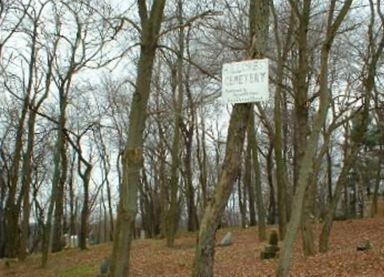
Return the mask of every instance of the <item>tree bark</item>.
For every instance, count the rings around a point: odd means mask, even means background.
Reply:
[[[60,191],[60,181],[62,177],[61,168],[62,157],[63,157],[62,153],[65,152],[65,137],[64,133],[66,118],[65,112],[67,106],[65,97],[62,91],[60,94],[60,116],[55,147],[53,160],[54,164],[54,171],[53,175],[51,193],[51,197],[48,209],[47,215],[47,219],[44,230],[42,245],[42,267],[46,266],[48,259],[48,254],[50,246],[51,241],[52,229],[52,218],[55,206],[55,203],[57,203],[58,195]]]
[[[266,240],[266,219],[264,206],[263,199],[261,181],[261,174],[259,158],[258,151],[258,146],[256,138],[256,134],[254,128],[254,116],[253,112],[250,116],[248,131],[248,139],[250,146],[251,144],[253,166],[255,179],[255,186],[256,204],[258,219],[258,236],[260,241]]]
[[[321,51],[321,59],[319,81],[319,92],[320,98],[319,107],[315,117],[313,127],[308,139],[303,158],[302,158],[301,162],[303,166],[300,166],[296,191],[292,203],[292,212],[290,220],[287,226],[287,231],[278,264],[276,275],[280,277],[288,276],[291,260],[294,242],[296,238],[297,230],[301,220],[304,197],[310,175],[313,165],[313,161],[315,156],[321,129],[325,122],[330,99],[328,88],[328,63],[329,53],[337,31],[349,10],[352,0],[345,1],[334,22],[333,20],[334,16],[335,2],[336,1],[332,0],[328,15],[327,33]],[[296,2],[290,1],[294,6]],[[306,4],[310,6],[310,1]]]
[[[34,134],[36,114],[32,111],[29,116],[28,123],[28,130],[27,149],[24,155],[22,178],[23,198],[23,207],[22,230],[20,240],[20,245],[19,258],[22,262],[26,259],[28,251],[29,226],[29,222],[30,210],[31,210],[29,197],[30,191],[30,187],[32,179],[32,161],[34,141]]]
[[[255,199],[255,188],[254,181],[252,177],[252,151],[249,138],[248,137],[247,142],[245,161],[244,179],[243,181],[248,192],[248,202],[249,206],[250,222],[250,226],[255,226],[257,221],[256,220]],[[248,135],[249,137],[249,133],[248,131]]]
[[[266,167],[268,183],[270,189],[269,198],[269,202],[268,213],[269,211],[268,218],[268,223],[272,225],[276,224],[277,213],[276,204],[275,191],[273,173],[273,157],[272,159],[273,151],[273,145],[271,142],[266,156]],[[281,241],[284,238],[280,237]],[[281,226],[283,225],[278,225]]]
[[[289,201],[287,193],[287,189],[288,179],[285,171],[285,167],[282,153],[283,149],[282,127],[282,103],[284,72],[284,67],[285,67],[291,43],[291,39],[293,32],[292,28],[294,22],[293,17],[291,14],[286,36],[284,42],[284,47],[281,43],[279,32],[278,20],[274,5],[271,5],[275,28],[275,36],[278,58],[277,62],[276,85],[274,109],[274,117],[275,127],[273,141],[276,165],[276,177],[278,200],[278,209],[279,235],[280,239],[283,239],[285,234],[286,223],[289,217]]]
[[[82,251],[83,250],[87,249],[87,245],[88,229],[89,205],[89,185],[91,174],[92,169],[92,165],[91,164],[87,162],[85,171],[82,174],[81,169],[79,164],[79,169],[78,171],[81,178],[83,182],[83,195],[84,193],[83,200],[81,214],[80,230],[79,241],[79,247]]]
[[[208,190],[207,186],[208,184],[207,180],[208,176],[207,169],[207,157],[205,137],[205,128],[204,117],[200,115],[200,119],[201,121],[199,125],[196,118],[196,126],[200,125],[201,131],[201,138],[199,132],[199,128],[196,128],[197,154],[197,159],[199,170],[199,179],[201,190],[202,197],[201,206],[201,211],[202,209],[203,211],[207,204],[208,198]]]
[[[363,80],[364,96],[363,110],[359,115],[355,132],[352,138],[352,142],[350,147],[349,156],[345,155],[345,159],[342,171],[339,176],[336,186],[332,201],[328,209],[320,236],[320,240],[319,244],[320,252],[324,252],[328,251],[329,245],[329,237],[332,226],[334,214],[341,194],[342,188],[346,183],[349,172],[356,161],[360,146],[362,145],[369,121],[369,105],[372,92],[375,86],[375,79],[378,60],[382,55],[384,48],[384,33],[382,34],[378,44],[374,46],[374,41],[372,41],[373,35],[372,31],[374,23],[372,20],[369,27],[369,47],[373,47],[375,50],[369,48],[371,55],[364,69],[366,70],[365,74],[366,78]],[[374,5],[372,0],[370,2],[371,13],[374,14]],[[384,23],[384,19],[381,15],[381,23]]]
[[[141,40],[140,55],[137,70],[136,88],[133,97],[129,119],[128,136],[123,155],[122,166],[123,164],[123,172],[122,181],[120,185],[120,199],[118,209],[117,221],[115,230],[113,248],[111,269],[110,276],[127,276],[129,273],[129,258],[132,235],[137,209],[137,194],[140,183],[140,173],[142,166],[143,152],[142,154],[143,142],[143,135],[147,114],[147,107],[150,91],[150,85],[152,77],[152,72],[157,46],[158,37],[163,16],[163,12],[166,0],[157,0],[153,1],[151,10],[148,16],[147,12],[146,1],[140,0],[138,2],[142,29]]]
[[[52,252],[58,252],[62,250],[64,246],[62,238],[63,238],[63,227],[64,205],[64,190],[67,177],[67,171],[68,165],[66,141],[64,135],[61,139],[63,140],[63,148],[61,148],[60,168],[60,176],[56,195],[55,200],[54,220],[53,227],[52,248]],[[63,116],[65,117],[65,111]]]
[[[236,104],[233,108],[230,119],[228,131],[225,158],[215,191],[213,197],[209,202],[206,208],[201,222],[195,254],[193,271],[192,275],[196,277],[201,276],[208,277],[213,276],[214,248],[214,241],[215,233],[229,197],[231,193],[234,182],[239,169],[239,163],[243,149],[244,140],[250,114],[252,110],[252,104]],[[252,0],[249,7],[250,37],[252,41],[251,47],[249,53],[249,57],[254,58],[262,58],[266,49],[268,37],[269,7],[269,0]]]
[[[243,146],[249,113],[251,112],[251,104],[236,104],[232,112],[229,127],[227,141],[227,148],[224,162],[218,183],[214,192],[213,197],[207,204],[200,226],[194,261],[193,276],[205,276],[203,277],[213,276],[214,245],[215,241],[215,234],[225,208],[228,199],[232,191],[232,187],[239,170],[239,163]]]
[[[381,165],[383,160],[383,156],[382,154],[379,158],[377,167],[376,172],[376,177],[374,189],[372,199],[371,207],[370,212],[370,216],[374,218],[377,213],[378,205],[378,197],[381,180]],[[380,151],[383,151],[383,146],[380,146]]]
[[[191,126],[185,130],[185,152],[184,161],[186,180],[185,179],[186,185],[186,195],[188,219],[188,231],[194,232],[198,229],[198,225],[197,212],[195,202],[195,190],[193,184],[193,180],[192,157],[192,148],[194,128],[194,118],[192,118],[190,122],[191,122]],[[195,112],[191,108],[191,113]]]

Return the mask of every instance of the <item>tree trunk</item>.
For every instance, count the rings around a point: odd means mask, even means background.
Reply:
[[[112,261],[110,276],[127,276],[129,273],[129,258],[132,235],[137,209],[137,194],[140,183],[140,173],[142,166],[143,133],[145,128],[147,105],[150,92],[150,85],[152,77],[152,72],[160,27],[162,22],[165,0],[154,0],[152,6],[149,17],[148,15],[145,1],[140,0],[138,3],[142,29],[141,40],[140,55],[137,70],[136,88],[133,96],[131,109],[129,119],[128,136],[122,160],[123,170],[122,181],[120,185],[120,198],[113,246]]]
[[[323,225],[319,241],[319,252],[323,253],[328,251],[329,242],[329,238],[330,232],[332,227],[334,214],[336,210],[338,202],[340,198],[343,188],[347,182],[349,172],[354,163],[354,158],[355,160],[359,149],[356,145],[352,145],[351,148],[350,153],[345,156],[342,170],[338,178],[333,195],[332,200],[329,205],[325,216]]]
[[[30,58],[28,66],[28,77],[26,89],[21,112],[17,126],[14,150],[13,158],[10,170],[10,177],[8,198],[7,199],[5,209],[6,242],[6,256],[12,258],[17,256],[19,249],[19,213],[20,208],[16,203],[16,194],[19,181],[19,174],[20,164],[22,156],[23,146],[24,124],[29,107],[31,94],[33,88],[33,84],[35,73],[37,36],[38,25],[36,21],[33,21],[33,30],[31,34],[31,49]]]
[[[332,201],[333,196],[332,195],[332,184],[333,186],[332,178],[333,174],[332,167],[332,160],[330,147],[329,145],[327,152],[326,151],[327,167],[327,182],[328,194],[328,198],[329,202]]]
[[[179,47],[178,52],[176,69],[173,75],[172,81],[172,86],[175,93],[177,87],[174,116],[174,133],[171,152],[172,160],[171,168],[170,191],[170,206],[167,215],[167,223],[166,242],[168,247],[173,247],[176,233],[178,226],[178,221],[179,211],[177,195],[178,191],[179,181],[180,148],[181,136],[181,132],[180,128],[183,120],[182,117],[184,92],[183,83],[183,67],[184,45],[184,29],[180,27],[178,34],[178,41]],[[183,11],[182,0],[179,0],[177,5],[178,21],[179,25],[183,25]]]
[[[276,206],[275,191],[273,173],[273,162],[272,158],[273,152],[273,145],[274,144],[270,143],[268,151],[266,158],[266,165],[267,177],[270,190],[269,199],[269,204],[268,213],[269,211],[268,218],[268,223],[272,225],[276,224],[277,213]],[[281,237],[280,235],[280,239],[284,239]],[[279,231],[279,233],[281,232],[283,231]],[[278,225],[281,226],[283,225]]]
[[[313,208],[313,204],[315,200],[317,185],[316,181],[311,180],[309,184],[305,193],[303,206],[302,211],[301,229],[302,233],[303,248],[304,256],[312,256],[316,253],[315,249],[314,240],[314,236],[311,224],[311,219]]]
[[[251,147],[249,138],[248,137],[247,142],[245,161],[245,166],[244,179],[243,181],[247,190],[248,194],[249,211],[250,217],[250,226],[254,226],[256,225],[256,221],[255,200],[255,185],[253,185],[252,170],[252,149]],[[249,137],[249,133],[248,131],[248,135]]]
[[[200,115],[200,119],[201,121],[199,125],[196,118],[196,126],[200,125],[201,131],[201,136],[200,138],[199,132],[199,128],[196,128],[197,154],[197,159],[199,170],[199,178],[201,190],[202,197],[201,210],[204,210],[207,204],[208,195],[207,180],[207,157],[205,137],[205,130],[204,117]]]
[[[64,189],[67,177],[67,172],[68,162],[66,150],[66,145],[65,138],[64,136],[59,139],[62,139],[63,148],[61,148],[60,171],[60,177],[57,191],[55,201],[55,207],[54,218],[53,231],[52,248],[52,252],[57,252],[62,250],[64,246],[63,241],[63,226],[64,204]]]
[[[201,223],[195,255],[194,266],[192,275],[196,277],[201,276],[208,277],[213,276],[214,246],[214,237],[221,217],[223,213],[228,199],[231,193],[234,181],[239,169],[239,163],[243,149],[245,134],[248,124],[249,117],[252,111],[252,104],[236,104],[232,111],[229,123],[225,156],[223,165],[215,191],[212,199],[206,207]],[[249,7],[250,37],[252,41],[252,46],[249,52],[250,58],[262,58],[266,49],[268,37],[269,5],[269,0],[259,0],[261,1],[252,0]]]
[[[185,147],[185,155],[184,160],[186,180],[187,211],[188,215],[188,231],[195,232],[198,228],[198,224],[196,207],[195,202],[195,191],[193,185],[193,181],[192,158],[192,145],[193,141],[194,121],[192,118],[191,122],[192,122],[189,130],[186,130]]]
[[[241,157],[247,123],[251,109],[251,104],[236,104],[233,109],[229,125],[227,141],[227,148],[224,162],[218,183],[214,192],[212,200],[208,202],[201,222],[195,254],[194,266],[193,271],[193,276],[205,276],[203,277],[213,276],[214,245],[215,241],[215,234],[225,208],[228,199],[231,193],[233,185],[239,169],[239,161]]]
[[[248,128],[248,139],[250,146],[251,144],[252,156],[253,166],[255,178],[255,186],[256,204],[258,219],[258,236],[260,241],[266,240],[266,229],[265,212],[263,200],[261,181],[261,174],[259,158],[258,151],[258,147],[256,138],[256,134],[254,128],[254,116],[253,111],[251,113]]]
[[[31,210],[30,203],[30,188],[32,180],[32,162],[33,152],[35,137],[35,132],[36,112],[31,111],[29,116],[28,123],[28,130],[27,149],[24,156],[23,165],[22,175],[23,201],[23,207],[22,230],[20,240],[20,244],[19,258],[22,262],[26,259],[28,251],[29,228],[30,210]]]
[[[59,210],[60,208],[60,199],[63,199],[63,195],[57,195],[64,192],[62,188],[61,190],[61,186],[64,186],[64,175],[63,170],[66,170],[66,164],[62,166],[63,161],[65,164],[66,162],[65,134],[64,133],[66,121],[66,111],[67,103],[66,94],[63,89],[64,85],[62,85],[59,92],[60,110],[60,117],[58,127],[56,142],[53,161],[54,163],[54,169],[52,182],[51,195],[50,203],[48,208],[46,225],[44,229],[43,239],[42,246],[42,267],[46,266],[48,259],[48,254],[50,246],[51,241],[52,229],[52,218],[54,209],[57,209],[56,205],[59,205]],[[57,232],[61,232],[61,221],[57,221],[62,218],[60,216],[60,211],[59,211],[57,216],[55,216],[55,223],[59,225]],[[62,159],[65,158],[65,161]],[[59,239],[61,240],[61,236]]]
[[[76,229],[76,202],[74,188],[74,176],[73,176],[75,161],[75,154],[73,154],[73,157],[70,164],[69,178],[68,183],[69,196],[70,214],[70,221],[69,228],[70,230],[69,235],[75,235],[77,234]]]
[[[86,163],[86,168],[84,173],[81,173],[81,169],[79,167],[79,174],[83,182],[84,196],[82,205],[83,203],[81,214],[81,223],[80,228],[79,243],[79,247],[82,251],[83,250],[87,249],[87,242],[86,244],[88,233],[88,228],[89,206],[89,185],[91,174],[92,169],[92,165],[90,163]],[[80,159],[79,162],[80,164]]]
[[[12,258],[17,257],[18,252],[19,248],[19,232],[18,225],[19,211],[16,202],[16,197],[17,189],[19,181],[19,171],[22,153],[23,140],[24,130],[24,125],[29,103],[29,94],[28,92],[26,97],[25,97],[20,117],[19,118],[16,134],[13,158],[12,163],[10,170],[9,183],[9,189],[8,196],[6,201],[5,210],[6,241],[6,248],[5,252],[7,257]]]
[[[381,179],[381,166],[383,158],[383,156],[382,154],[379,158],[378,164],[377,167],[375,185],[373,194],[372,199],[371,205],[370,216],[373,217],[377,214],[378,202],[378,197]],[[380,146],[380,151],[383,151],[383,146]]]
[[[302,166],[308,166],[302,162],[305,154],[307,141],[310,132],[309,123],[309,112],[310,104],[308,101],[309,73],[309,61],[308,36],[310,16],[311,6],[311,0],[308,1],[303,1],[303,5],[302,14],[300,15],[297,39],[298,49],[298,65],[295,69],[294,79],[293,81],[295,92],[295,105],[294,144],[295,148],[294,155],[294,182],[293,187],[297,190],[299,174]],[[313,240],[310,223],[307,215],[303,213],[301,222],[301,230],[303,241],[304,253],[312,253]],[[304,207],[310,205],[309,203],[305,203],[303,208],[302,213],[308,212]],[[312,199],[307,197],[305,202],[309,202]],[[304,181],[309,183],[309,180]]]
[[[275,132],[273,142],[275,154],[276,166],[276,178],[278,199],[279,219],[279,225],[280,239],[283,239],[285,233],[286,223],[289,218],[290,200],[287,192],[288,180],[285,163],[287,161],[283,157],[283,138],[282,134],[283,128],[282,118],[283,99],[284,92],[283,88],[284,72],[284,68],[288,59],[289,50],[290,50],[293,33],[294,18],[293,13],[291,13],[287,33],[282,46],[280,35],[279,37],[279,24],[275,8],[272,4],[272,11],[274,19],[275,31],[275,37],[278,55],[277,66],[274,110]],[[287,113],[283,114],[286,118]],[[283,105],[286,106],[286,101]],[[286,136],[287,131],[285,133]]]
[[[197,204],[195,204],[195,189],[193,185],[193,142],[195,127],[195,115],[196,111],[194,106],[192,94],[189,81],[190,71],[190,64],[187,68],[186,87],[186,93],[188,101],[188,105],[189,115],[188,124],[183,124],[184,135],[185,139],[185,155],[184,159],[186,179],[187,192],[188,226],[188,230],[193,232],[197,230],[199,225],[197,213]]]
[[[364,68],[366,71],[363,75],[367,76],[363,81],[364,93],[364,105],[362,113],[357,116],[359,116],[355,132],[352,138],[352,146],[351,144],[349,155],[345,155],[345,159],[342,171],[340,174],[335,190],[332,201],[326,215],[320,237],[319,247],[321,252],[326,252],[328,249],[330,231],[331,231],[333,221],[333,217],[341,194],[342,187],[346,182],[349,171],[351,169],[357,158],[359,147],[362,143],[368,126],[369,118],[369,104],[371,100],[371,95],[375,85],[375,81],[377,65],[379,59],[382,55],[384,48],[384,34],[383,32],[377,46],[373,40],[372,42],[373,35],[372,31],[374,23],[372,19],[369,28],[369,47],[374,48],[368,50],[371,55],[369,61]],[[373,1],[370,1],[371,12],[374,13],[373,8],[374,6]],[[351,1],[349,0],[349,6]],[[383,21],[382,16],[381,19]]]
[[[237,179],[238,197],[238,201],[241,219],[241,227],[244,228],[245,228],[247,224],[246,209],[246,198],[242,196],[245,190],[246,189],[242,189],[242,183],[241,170],[241,166],[239,170],[239,175]]]
[[[102,157],[102,164],[105,176],[108,206],[109,228],[110,228],[109,233],[109,241],[113,241],[114,224],[113,215],[112,201],[111,190],[111,186],[110,181],[108,176],[110,172],[111,167],[110,162],[110,156],[108,155],[106,146],[103,140],[103,137],[100,130],[99,134],[100,136],[101,149]]]
[[[280,277],[288,276],[291,260],[294,242],[296,238],[297,230],[301,220],[304,196],[313,165],[313,163],[322,126],[324,126],[327,114],[330,98],[328,88],[328,63],[329,53],[333,42],[339,28],[350,8],[352,0],[345,1],[339,13],[334,21],[335,0],[332,0],[328,16],[328,20],[327,31],[324,43],[321,50],[319,84],[319,107],[315,117],[311,133],[310,133],[299,170],[297,186],[295,194],[292,203],[292,212],[290,220],[287,226],[287,232],[284,240],[284,244],[280,255],[276,275]],[[304,8],[309,14],[310,5],[310,1],[304,1]],[[305,8],[308,4],[309,8]],[[305,28],[308,27],[306,23]],[[291,3],[296,3],[292,1]]]

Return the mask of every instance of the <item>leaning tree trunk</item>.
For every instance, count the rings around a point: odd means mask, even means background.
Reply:
[[[215,234],[228,199],[231,193],[233,184],[237,175],[242,151],[247,123],[252,105],[250,104],[235,105],[231,115],[227,141],[227,148],[224,162],[218,183],[215,190],[212,200],[208,202],[201,222],[195,254],[193,276],[213,276],[214,244]]]
[[[249,117],[252,111],[252,104],[236,104],[231,114],[228,131],[225,158],[213,196],[207,205],[201,222],[195,254],[193,272],[193,276],[209,277],[213,275],[214,250],[215,234],[228,199],[231,193],[234,182],[239,169],[245,136],[248,124]],[[252,41],[252,47],[249,54],[250,58],[262,58],[266,49],[268,37],[269,0],[252,0],[250,3],[249,13],[250,17],[250,37]]]
[[[342,190],[345,185],[346,184],[349,172],[354,163],[354,159],[356,159],[359,148],[355,145],[353,145],[350,153],[345,156],[342,170],[337,181],[333,195],[332,201],[330,203],[325,216],[323,225],[319,241],[319,251],[323,253],[328,251],[329,238],[330,232],[332,227],[334,214],[337,207],[338,202],[342,193]]]
[[[124,151],[122,160],[123,172],[122,181],[120,185],[120,199],[118,208],[117,221],[114,238],[111,269],[110,276],[127,276],[129,272],[129,258],[132,235],[137,209],[137,194],[140,183],[140,172],[143,164],[142,160],[143,136],[147,114],[146,114],[152,76],[152,72],[155,56],[160,28],[162,22],[165,0],[157,0],[153,1],[151,10],[148,15],[146,1],[140,0],[138,3],[142,29],[140,53],[137,70],[136,88],[133,96],[131,109],[129,119],[128,136]]]
[[[292,212],[290,220],[287,226],[287,230],[278,264],[276,275],[280,277],[288,276],[291,260],[294,242],[296,238],[297,230],[299,226],[302,214],[303,201],[309,178],[312,170],[316,150],[322,127],[324,124],[326,119],[330,98],[328,88],[328,62],[330,50],[335,37],[340,26],[351,6],[352,0],[345,1],[340,11],[335,20],[334,19],[334,13],[336,2],[336,0],[332,0],[328,16],[328,22],[325,40],[321,52],[321,60],[319,80],[319,97],[320,99],[318,111],[315,116],[314,122],[311,133],[308,139],[303,158],[301,159],[302,166],[300,166],[296,191],[292,203]]]
[[[381,38],[376,46],[375,43],[372,39],[373,37],[373,31],[374,21],[373,23],[374,5],[372,0],[371,0],[370,4],[372,16],[372,20],[369,27],[369,47],[372,49],[368,49],[372,56],[368,59],[368,63],[366,65],[366,77],[363,83],[365,95],[364,96],[364,108],[360,116],[358,124],[355,131],[349,156],[344,163],[343,169],[339,177],[335,190],[332,201],[325,217],[319,244],[320,252],[326,252],[328,249],[329,237],[332,226],[334,214],[341,194],[341,190],[346,181],[350,169],[351,169],[357,158],[359,147],[363,143],[369,120],[369,108],[372,92],[375,86],[375,81],[377,66],[379,59],[382,55],[384,48],[384,33],[381,34]],[[381,23],[384,24],[384,19],[381,15]],[[378,9],[380,9],[380,5],[377,5]]]

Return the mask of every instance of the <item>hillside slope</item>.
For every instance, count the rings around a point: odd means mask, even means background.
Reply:
[[[301,254],[300,241],[296,243],[292,276],[370,276],[375,277],[384,276],[384,218],[342,221],[335,223],[331,239],[331,252],[324,254],[319,254],[306,260]],[[140,240],[133,243],[131,276],[149,277],[168,276],[190,276],[194,252],[195,234],[187,234],[179,237],[176,242],[176,247],[172,249],[165,248],[163,240]],[[24,263],[13,263],[10,268],[6,268],[3,261],[0,267],[0,276],[37,276],[41,277],[56,276],[96,276],[100,263],[111,251],[110,243],[91,247],[88,251],[68,250],[50,255],[49,266],[46,270],[38,268],[40,256],[32,256]],[[228,247],[216,248],[215,265],[215,276],[273,276],[276,263],[276,260],[262,261],[259,256],[263,244],[257,240],[256,228],[250,228],[245,230],[239,229],[231,229],[234,235],[234,244]],[[373,249],[366,252],[356,251],[356,245],[367,239],[373,243]],[[219,240],[227,230],[220,230],[217,236]],[[320,226],[315,226],[317,235]]]

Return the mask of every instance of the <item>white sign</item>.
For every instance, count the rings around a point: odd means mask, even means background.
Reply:
[[[268,59],[257,59],[253,60],[250,60],[239,62],[224,64],[222,72],[222,96],[223,100],[229,103],[247,103],[252,102],[265,101],[269,99],[268,84]]]

